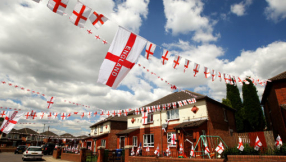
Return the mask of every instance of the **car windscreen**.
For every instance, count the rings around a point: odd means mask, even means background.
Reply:
[[[28,151],[42,151],[42,149],[40,148],[28,148]]]

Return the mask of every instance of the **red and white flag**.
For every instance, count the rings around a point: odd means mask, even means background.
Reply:
[[[217,147],[216,147],[215,151],[219,153],[219,154],[223,154],[221,153],[225,150],[224,149],[222,142],[221,141]]]
[[[84,116],[84,112],[82,112],[81,116],[81,120]]]
[[[71,113],[67,113],[67,115],[66,119],[68,119],[71,115]]]
[[[92,114],[94,114],[94,118],[96,116],[98,112],[96,111]]]
[[[222,79],[221,72],[218,72],[218,77],[221,83]]]
[[[147,108],[146,106],[146,110],[149,114],[150,113],[152,112],[150,106],[148,106]]]
[[[105,115],[104,110],[102,110],[100,114],[101,116]]]
[[[276,140],[275,144],[278,149],[283,145],[282,140],[279,134],[276,139]]]
[[[156,107],[155,106],[151,106],[152,112],[156,112]]]
[[[176,134],[171,134],[171,143],[172,145],[176,145]]]
[[[147,124],[148,122],[147,123],[148,117],[148,112],[144,112],[143,114],[142,112],[142,124]]]
[[[51,108],[54,103],[55,98],[54,97],[50,97],[52,98],[48,101],[47,102],[47,107],[48,109]]]
[[[223,76],[226,84],[230,83],[229,82],[228,76],[226,75],[229,75],[224,73]]]
[[[168,144],[166,151],[166,155],[168,156],[172,153],[171,152]]]
[[[174,60],[173,63],[173,68],[176,69],[179,64],[181,57],[178,55],[176,55]]]
[[[150,57],[150,55],[153,55],[156,47],[156,45],[150,42],[147,42],[145,53],[145,57],[148,61]]]
[[[70,15],[70,20],[73,24],[82,28],[84,28],[84,24],[86,23],[87,18],[90,14],[91,12],[91,8],[90,8],[78,1],[75,7],[71,16]]]
[[[194,73],[194,77],[196,77],[196,76],[199,71],[200,65],[196,63],[194,63],[194,67],[193,71]]]
[[[181,142],[179,150],[181,152],[185,151],[184,150]]]
[[[189,64],[191,61],[187,59],[185,59],[184,69],[184,73],[189,67]]]
[[[40,119],[43,119],[44,115],[44,112],[42,112],[41,116],[40,114]]]
[[[159,156],[159,146],[157,146],[156,150],[154,152],[155,155]]]
[[[167,109],[169,110],[171,106],[171,103],[167,103]]]
[[[30,114],[30,116],[33,120],[34,119],[37,117],[36,112],[33,112],[33,109]]]
[[[122,110],[118,110],[118,113],[117,114],[119,118],[122,114]]]
[[[65,120],[66,118],[66,114],[64,113],[62,113],[61,118],[61,120]]]
[[[188,105],[187,100],[182,100],[182,101],[184,105]]]
[[[57,120],[58,113],[56,112],[53,114],[55,120],[56,118]]]
[[[229,76],[229,80],[228,78],[230,85],[233,85],[233,81],[231,75],[227,75]]]
[[[52,112],[49,112],[47,118],[48,116],[49,121],[50,120],[52,116]]]
[[[106,114],[108,117],[111,115],[109,109]]]
[[[160,111],[161,109],[160,105],[155,106],[157,107],[157,111]]]
[[[2,118],[7,115],[7,112],[9,111],[2,111],[2,113],[0,115]],[[28,117],[29,117],[29,112],[26,113],[28,113]],[[26,116],[26,115],[25,114],[25,116]],[[28,119],[29,118],[27,118],[27,119]]]
[[[254,148],[257,152],[260,148],[261,146],[262,148],[262,144],[258,137],[259,136],[257,136],[254,147]]]
[[[90,16],[89,19],[94,27],[98,29],[100,27],[109,19],[105,17],[105,16],[94,11]]]
[[[206,143],[204,143],[205,149],[205,154],[209,154],[210,152],[210,151]]]
[[[235,76],[232,76],[233,80],[233,84],[236,85],[236,81]]]
[[[149,146],[146,147],[146,152],[149,152],[150,150]]]
[[[124,111],[124,115],[127,116],[128,114],[128,109],[125,109]]]
[[[211,75],[210,74],[208,67],[204,67],[204,72],[205,78],[207,78]]]
[[[190,152],[190,156],[192,157],[195,157],[194,149],[193,144]]]
[[[177,106],[176,102],[172,102],[173,108],[173,109],[177,108]]]
[[[30,113],[29,112],[26,112],[25,117],[27,120],[30,117]],[[5,111],[3,111],[3,114]],[[6,115],[5,113],[4,115]],[[2,114],[1,114],[2,115]],[[3,117],[3,116],[2,116]]]
[[[88,112],[87,116],[90,120],[92,113],[92,112]]]
[[[165,105],[167,104],[162,104],[162,108],[165,112],[167,106]]]
[[[135,114],[138,115],[140,114],[140,112],[139,108],[135,108]]]
[[[182,108],[183,104],[182,101],[177,101],[180,108],[181,106]]]
[[[211,77],[212,75],[212,81],[214,81],[216,77],[217,73],[215,70],[212,70]]]
[[[134,34],[129,31],[128,31],[121,27],[120,26],[111,44],[107,54],[100,68],[98,82],[104,84],[105,84],[115,89],[128,73],[132,68],[137,60],[147,41],[141,37]]]
[[[244,149],[244,148],[241,138],[239,136],[238,140],[238,144],[237,149],[241,151],[245,150]]]
[[[24,112],[12,111],[8,111],[6,117],[5,117],[3,122],[0,128],[0,131],[6,134],[10,134],[9,133],[17,123],[19,120],[24,114]]]
[[[112,110],[112,115],[113,117],[117,114],[115,110]]]
[[[70,0],[49,0],[48,4],[47,5],[48,8],[54,12],[60,15],[63,15],[69,1]]]
[[[163,56],[162,54],[161,61],[164,66],[167,62],[168,60],[167,56],[168,58],[169,51],[164,49],[163,52]]]

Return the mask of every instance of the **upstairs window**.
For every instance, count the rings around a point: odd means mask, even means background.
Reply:
[[[227,122],[228,122],[227,113],[226,109],[223,109],[224,115],[224,121]]]
[[[168,120],[173,119],[179,119],[179,109],[173,109],[168,111],[167,112],[167,118]]]
[[[133,136],[133,146],[137,147],[137,136]]]
[[[100,133],[104,132],[103,131],[103,125],[100,125]]]
[[[148,114],[147,123],[153,123],[153,114]]]

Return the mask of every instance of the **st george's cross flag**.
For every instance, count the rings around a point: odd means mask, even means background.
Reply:
[[[161,59],[162,65],[165,65],[167,63],[168,59],[167,56],[168,58],[169,52],[169,51],[164,49],[163,52]]]
[[[54,103],[55,99],[54,97],[51,97],[51,99],[47,101],[47,107],[48,109],[51,108]]]
[[[219,154],[223,154],[221,153],[225,150],[224,149],[222,142],[221,141],[217,147],[216,147],[215,151],[219,153]]]
[[[192,157],[195,157],[194,149],[193,144],[190,152],[190,156]]]
[[[193,67],[194,77],[196,77],[196,76],[199,71],[200,65],[196,63],[194,63],[194,69]]]
[[[4,133],[9,134],[9,133],[17,123],[19,120],[24,114],[24,112],[13,111],[9,111],[7,114],[7,116],[5,117],[3,122],[0,128],[0,131]]]
[[[181,57],[178,55],[176,55],[174,60],[173,63],[173,68],[176,69],[179,64]]]
[[[210,74],[208,67],[204,67],[204,72],[205,78],[207,78],[211,75]]]
[[[47,5],[48,8],[54,12],[60,15],[63,15],[69,1],[70,0],[49,0],[48,4]]]
[[[278,149],[281,149],[279,148],[283,145],[282,140],[279,134],[276,139],[276,140],[275,144]]]
[[[221,83],[222,79],[221,72],[216,72],[219,74],[217,74],[220,81]]]
[[[119,84],[124,78],[132,68],[140,55],[143,49],[147,42],[145,39],[132,33],[121,27],[120,26],[111,44],[107,54],[100,68],[98,82],[104,84],[105,84],[115,89],[116,89]]]
[[[262,144],[258,137],[259,136],[257,136],[254,147],[254,148],[257,152],[260,148],[261,146],[262,148]]]
[[[184,73],[188,67],[189,69],[189,64],[191,61],[187,59],[185,59],[184,69]]]
[[[150,55],[153,55],[156,47],[156,44],[150,43],[152,42],[147,42],[145,53],[145,57],[148,61],[150,57]]]
[[[148,112],[143,112],[142,115],[142,124],[147,124],[148,122],[147,123],[148,119]]]
[[[70,20],[73,24],[82,28],[84,28],[85,23],[87,19],[87,17],[89,17],[91,10],[92,9],[88,7],[80,2],[77,2],[77,3],[75,7],[71,16],[70,15]]]
[[[237,147],[240,151],[243,151],[244,149],[243,142],[242,144],[242,140],[239,136],[239,143]]]
[[[109,19],[105,17],[105,16],[94,11],[90,16],[89,18],[93,26],[98,29],[100,27]]]
[[[212,81],[216,80],[215,79],[217,74],[218,73],[214,70],[211,71]]]

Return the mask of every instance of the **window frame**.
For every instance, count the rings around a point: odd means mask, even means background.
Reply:
[[[169,110],[166,112],[167,120],[174,120],[179,119],[179,109],[172,109],[170,110]],[[171,113],[175,112],[174,113],[174,114]]]
[[[132,145],[135,147],[137,147],[138,143],[138,139],[137,136],[133,136],[132,141],[133,141]]]
[[[153,123],[154,122],[153,113],[148,113],[147,122],[148,123]]]
[[[171,138],[172,135],[172,134],[176,134],[176,132],[168,132],[166,138],[167,136],[167,145],[168,143],[169,147],[176,147],[177,145],[177,143],[176,140],[174,145],[171,144],[171,139],[170,140],[169,142],[169,138]],[[170,137],[168,137],[169,136],[170,134]],[[177,137],[177,136],[176,135],[176,137]]]
[[[154,147],[154,138],[154,134],[144,134],[143,137],[143,147]],[[147,140],[149,137],[150,143],[144,143],[146,142],[145,140],[145,136],[147,136]],[[151,138],[152,136],[153,138]],[[148,139],[147,141],[148,142]]]
[[[104,124],[100,125],[100,133],[103,133],[103,125]]]
[[[106,147],[106,141],[107,140],[103,139],[101,141],[101,146]],[[103,144],[104,144],[104,145],[103,146]]]
[[[224,116],[224,121],[227,122],[228,122],[227,112],[225,108],[223,108]]]

